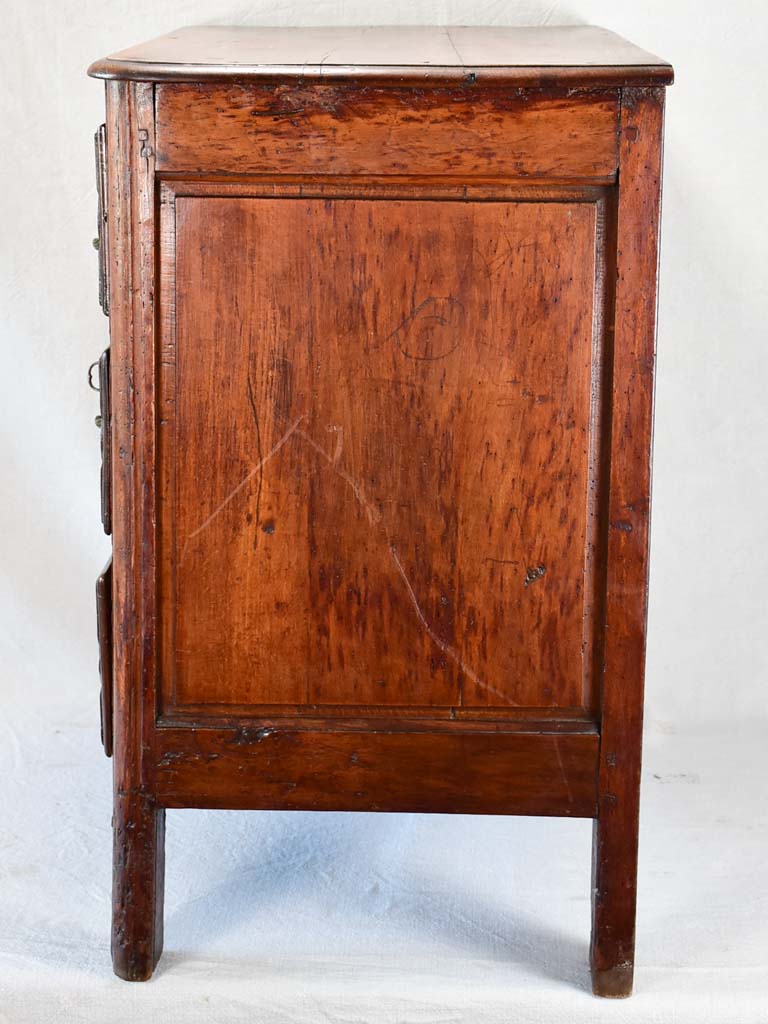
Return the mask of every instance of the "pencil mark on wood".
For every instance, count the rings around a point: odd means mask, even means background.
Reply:
[[[429,296],[413,308],[385,340],[393,340],[400,351],[405,357],[415,361],[434,361],[445,359],[457,350],[462,340],[460,328],[465,313],[463,304],[453,296],[441,297]],[[433,351],[434,340],[437,339],[439,351]],[[444,339],[441,348],[439,339]],[[442,328],[449,329],[443,333]]]
[[[534,239],[530,241],[526,240],[515,242],[510,238],[508,232],[502,231],[505,244],[502,251],[496,250],[496,254],[490,259],[479,247],[475,247],[474,251],[481,259],[485,266],[485,277],[490,278],[500,273],[510,266],[512,262],[519,253],[527,249],[537,249],[539,244],[538,240]]]

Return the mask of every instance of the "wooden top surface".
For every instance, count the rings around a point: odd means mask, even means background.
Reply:
[[[674,72],[669,64],[609,31],[595,26],[539,27],[348,27],[300,28],[205,26],[183,28],[151,41],[125,49],[92,64],[88,73],[93,77],[156,81],[243,78],[358,78],[427,83],[467,79],[500,80],[512,85],[560,84],[566,86],[582,84],[670,84]]]

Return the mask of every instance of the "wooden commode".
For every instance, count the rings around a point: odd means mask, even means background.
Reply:
[[[100,362],[104,526],[113,538],[113,561],[98,584],[104,742],[115,768],[113,956],[116,973],[131,981],[149,978],[162,949],[164,810],[170,807],[563,815],[594,818],[593,984],[599,995],[627,995],[632,986],[649,522],[650,467],[663,102],[672,67],[599,28],[487,28],[276,29],[186,28],[94,63],[89,74],[106,80],[107,124],[97,133],[101,288],[112,343]]]

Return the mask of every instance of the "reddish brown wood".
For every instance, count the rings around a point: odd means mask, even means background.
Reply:
[[[593,924],[591,958],[595,994],[618,997],[631,994],[634,964],[638,823],[647,597],[651,459],[656,323],[656,292],[662,155],[663,89],[627,90],[622,98],[621,187],[619,191],[615,342],[614,346],[610,457],[610,498],[606,523],[608,534],[604,670],[602,693],[599,792],[599,812],[594,831]]]
[[[575,98],[568,93],[518,92],[489,87],[399,88],[352,84],[299,83],[214,85],[197,83],[157,86],[158,170],[177,173],[258,174],[280,170],[280,174],[409,174],[471,177],[613,180],[618,162],[617,137],[618,91],[599,91]]]
[[[165,807],[214,807],[248,809],[288,809],[555,815],[593,817],[596,805],[597,733],[451,729],[440,732],[428,727],[420,731],[367,724],[342,732],[334,727],[297,729],[294,722],[284,720],[227,729],[162,729],[158,741],[157,795]],[[405,784],[405,780],[419,778],[419,785]]]
[[[129,980],[148,979],[162,949],[162,924],[164,812],[156,803],[148,751],[155,726],[154,601],[154,407],[153,269],[154,249],[153,86],[115,82],[107,85],[107,144],[109,168],[108,232],[110,241],[110,287],[112,486],[114,689],[114,852],[112,949],[115,972]]]
[[[508,88],[521,69],[507,67],[507,86],[373,84],[367,74],[308,84],[265,68],[272,83],[152,84],[168,76],[158,64],[146,81],[110,82],[107,89],[108,219],[111,327],[115,860],[113,949],[116,972],[130,979],[148,978],[162,947],[163,814],[166,807],[290,808],[595,815],[594,991],[627,994],[633,961],[659,181],[663,89],[596,90],[587,55],[573,92]]]
[[[111,949],[115,974],[127,981],[147,981],[162,954],[163,935],[164,853],[165,809],[159,806],[153,797],[134,789],[127,792],[115,792],[113,823],[114,846],[113,863],[113,912]]]
[[[322,78],[425,86],[450,81],[491,83],[528,88],[554,84],[565,87],[646,85],[672,82],[672,66],[609,31],[595,26],[493,27],[442,26],[318,27],[307,28],[204,26],[183,28],[93,63],[88,73],[97,77],[179,82],[242,79],[310,80]]]
[[[360,201],[206,198],[177,198],[161,258],[167,274],[161,293],[175,295],[175,322],[164,342],[162,507],[165,707],[261,704],[544,707],[585,708],[593,669],[585,602],[593,584],[591,562],[585,570],[589,501],[597,467],[590,465],[592,359],[600,360],[600,339],[594,337],[595,252],[601,247],[599,202],[438,202],[420,199]],[[535,339],[552,335],[567,337],[565,366]],[[370,253],[350,272],[349,253]],[[206,308],[205,343],[199,345],[201,308]],[[562,268],[559,250],[579,256]],[[460,262],[445,258],[451,249],[463,253]],[[533,646],[527,638],[539,631],[544,642]],[[299,303],[281,302],[281,295],[302,296]],[[535,287],[539,299],[522,301]]]

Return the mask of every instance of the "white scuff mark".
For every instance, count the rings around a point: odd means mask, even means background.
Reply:
[[[329,433],[334,433],[336,436],[336,446],[332,458],[332,462],[335,466],[339,464],[343,450],[343,433],[344,429],[342,425],[330,425],[326,428]]]
[[[395,547],[390,544],[389,549],[392,558],[405,585],[419,620],[430,638],[441,651],[454,661],[463,673],[477,685],[483,689],[503,699],[505,703],[512,704],[508,696],[481,679],[466,663],[459,653],[454,648],[439,637],[429,624],[421,608],[415,593]]]
[[[505,704],[517,706],[507,695],[482,679],[466,663],[457,650],[439,637],[429,624],[424,614],[395,547],[391,542],[386,527],[381,524],[381,514],[378,508],[370,502],[360,484],[338,464],[337,459],[341,456],[339,441],[333,457],[307,433],[300,429],[295,432],[327,461],[337,475],[347,483],[362,506],[372,526],[380,527],[383,531],[390,554],[403,581],[419,621],[435,645],[460,668],[464,675],[484,691],[491,693],[500,698]],[[331,426],[327,429],[334,431],[342,429]]]
[[[573,798],[571,789],[565,769],[560,748],[560,737],[556,734],[554,737],[555,752],[559,768],[562,781],[566,790],[569,804],[573,804]]]
[[[194,538],[207,528],[210,524],[249,482],[263,467],[270,459],[274,457],[277,453],[297,430],[300,423],[304,418],[303,414],[293,423],[270,450],[253,468],[241,482],[233,489],[199,527],[190,534],[185,542],[181,557],[183,558],[187,548]]]
[[[307,433],[298,427],[305,415],[296,419],[273,447],[197,529],[189,535],[182,551],[182,559],[190,542],[204,530],[294,434],[303,440],[326,461],[336,474],[346,482],[365,512],[370,524],[383,530],[390,555],[403,581],[419,621],[434,644],[457,665],[464,675],[484,691],[493,694],[509,705],[517,706],[507,695],[479,677],[465,661],[457,650],[441,638],[428,623],[395,547],[390,540],[388,532],[381,524],[382,515],[378,508],[369,500],[360,484],[339,464],[343,448],[343,426],[328,425],[328,431],[337,434],[335,450],[331,455]]]
[[[378,525],[381,520],[381,513],[369,500],[360,485],[336,462],[341,453],[338,439],[337,441],[336,453],[332,456],[308,434],[302,430],[298,430],[297,434],[304,440],[319,454],[327,461],[337,475],[346,482],[363,508],[371,524]]]

